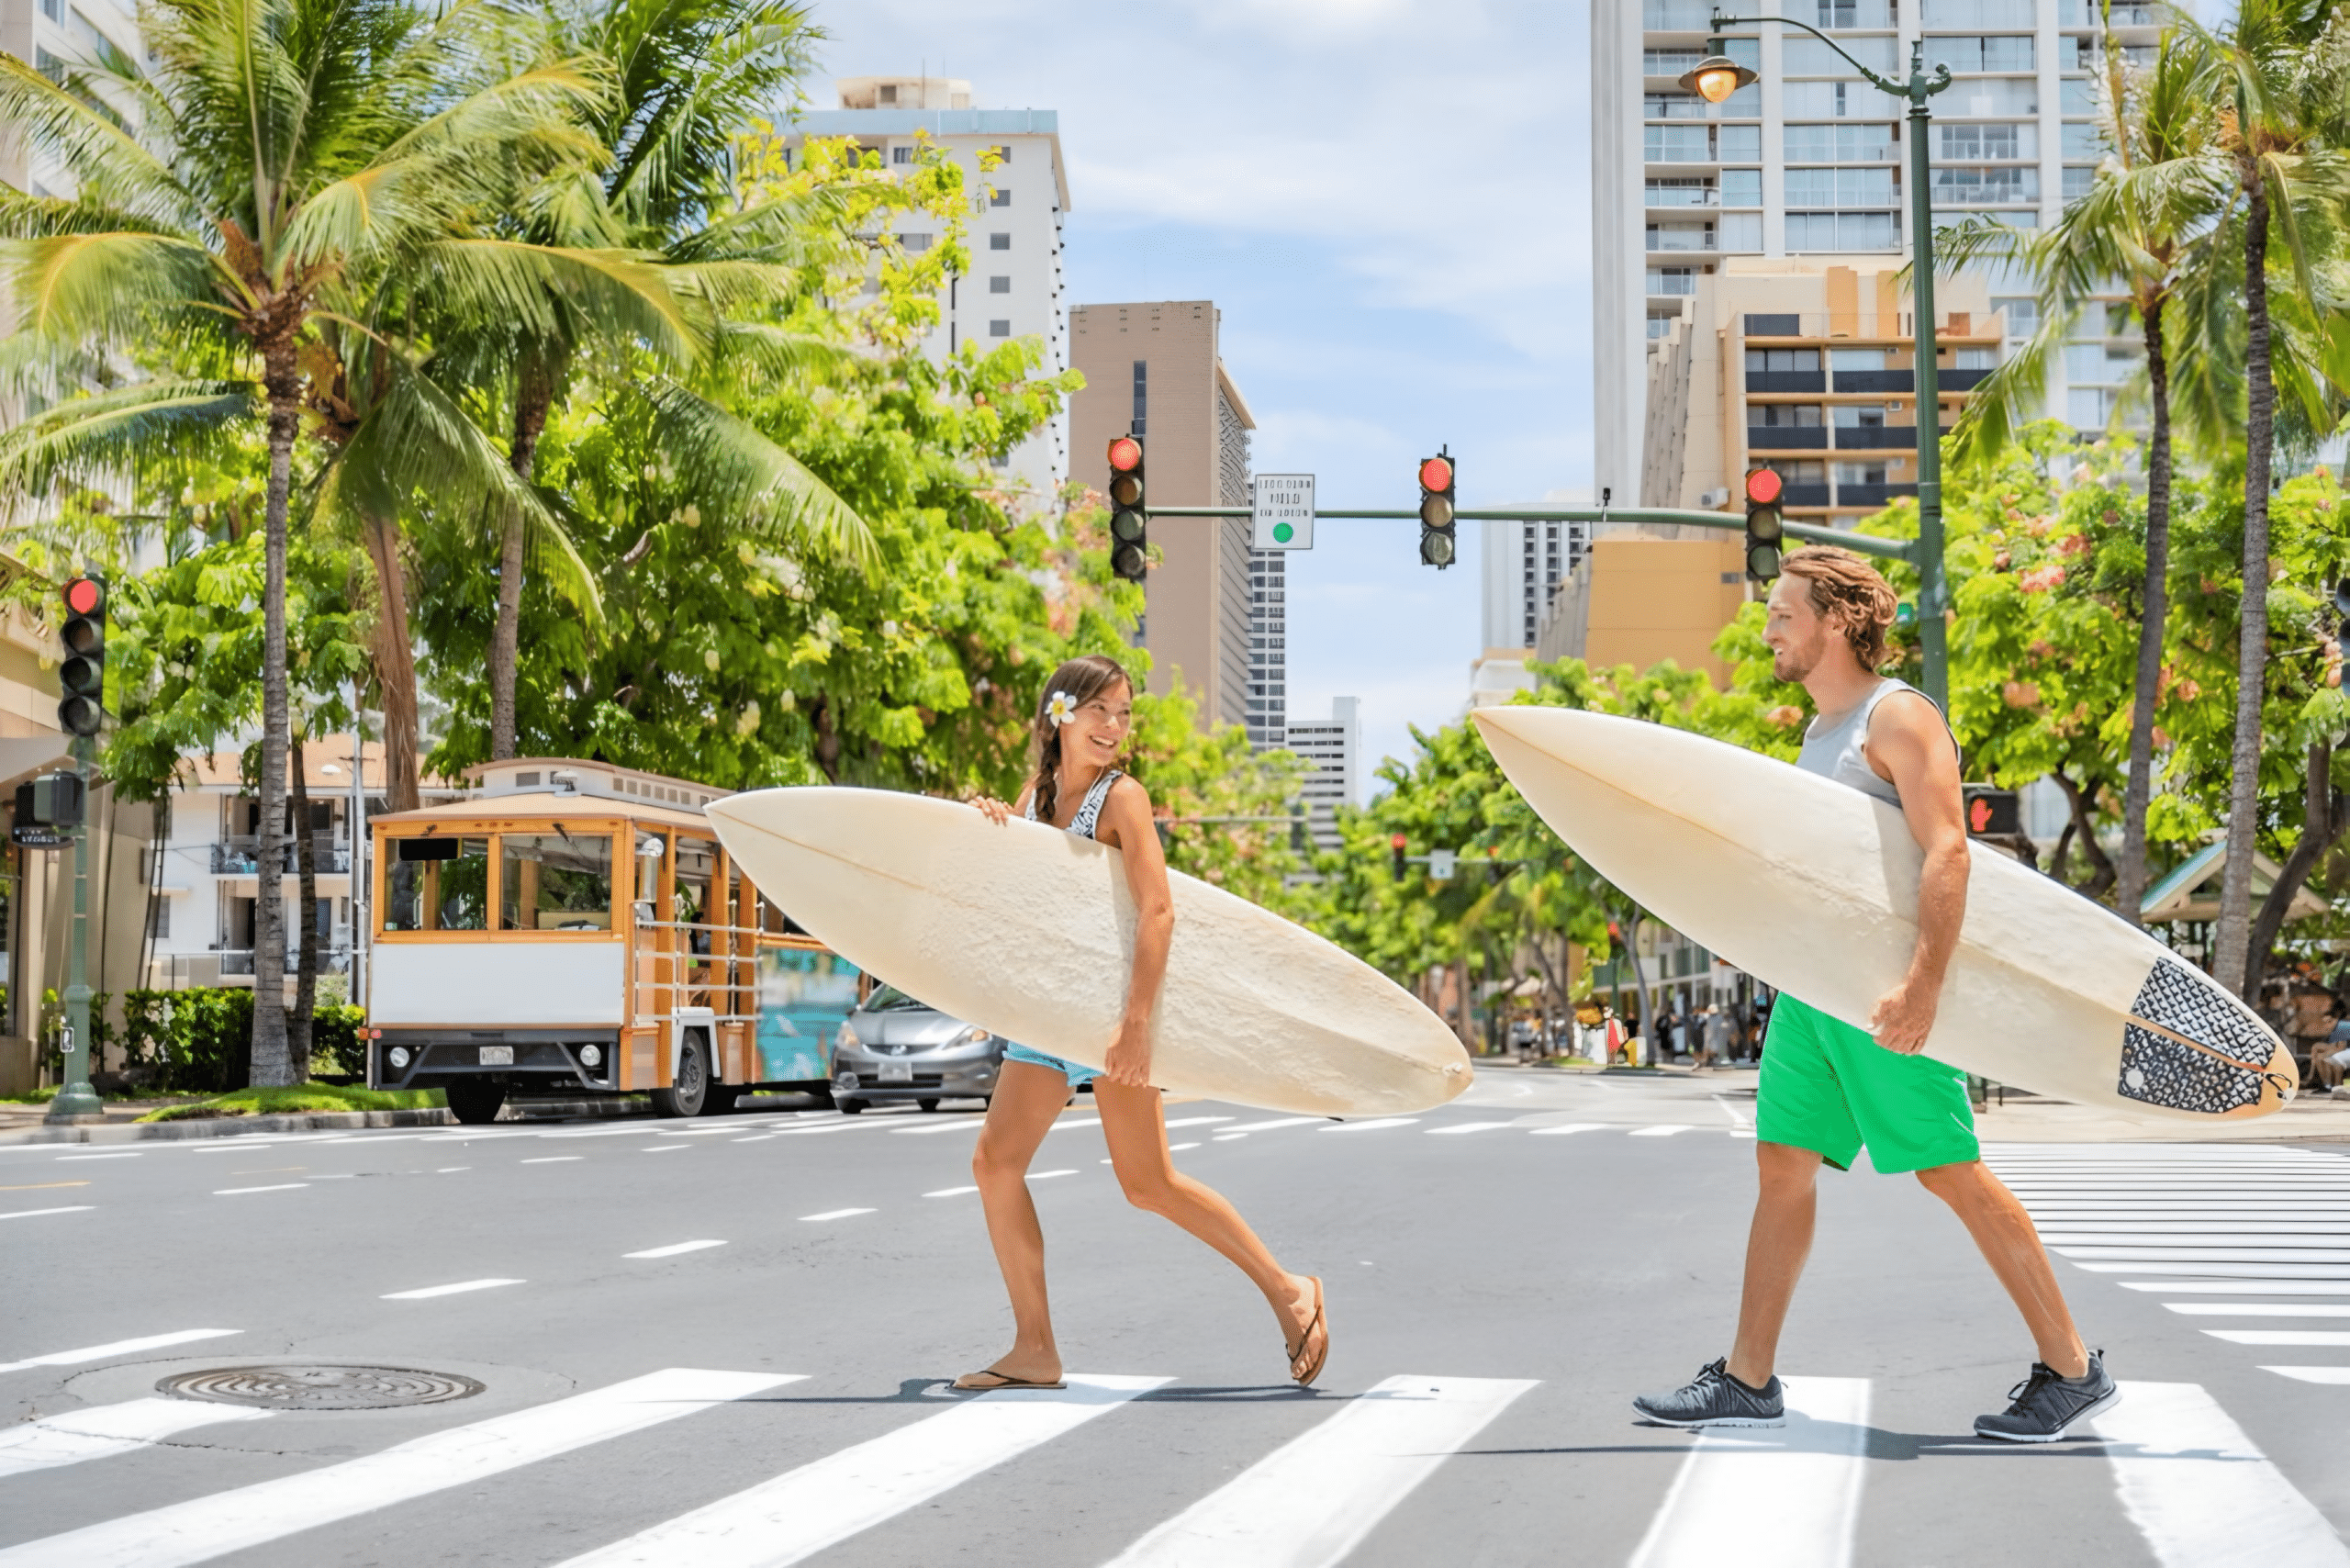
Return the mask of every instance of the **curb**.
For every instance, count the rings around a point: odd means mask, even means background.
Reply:
[[[108,1144],[161,1140],[172,1141],[227,1137],[375,1128],[459,1126],[453,1113],[443,1108],[358,1112],[294,1113],[272,1115],[196,1118],[158,1123],[129,1123],[43,1126],[0,1134],[0,1147],[45,1144]],[[506,1107],[498,1125],[521,1121],[650,1116],[649,1109],[640,1102],[617,1100],[572,1102],[528,1102]]]

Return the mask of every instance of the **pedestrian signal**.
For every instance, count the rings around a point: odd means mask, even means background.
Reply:
[[[1143,442],[1132,434],[1116,437],[1109,444],[1107,456],[1111,472],[1108,491],[1111,503],[1112,567],[1118,578],[1137,583],[1145,581],[1148,567],[1148,553]]]
[[[1455,526],[1456,502],[1456,471],[1448,449],[1440,449],[1438,455],[1424,459],[1418,467],[1417,475],[1421,494],[1418,511],[1422,528],[1420,556],[1423,563],[1445,570],[1458,556]]]
[[[87,737],[97,735],[103,720],[103,698],[106,587],[103,578],[86,575],[67,584],[63,593],[66,613],[61,632],[65,655],[60,668],[61,699],[58,711],[60,728],[70,736]]]
[[[2333,607],[2341,620],[2335,633],[2337,642],[2350,642],[2350,577],[2337,581],[2333,592]]]
[[[1784,532],[1781,501],[1784,487],[1782,476],[1774,470],[1765,467],[1750,471],[1745,479],[1747,511],[1745,536],[1745,565],[1748,579],[1760,583],[1774,581],[1780,574]]]
[[[1966,786],[1964,790],[1964,807],[1967,832],[1974,836],[2008,837],[2021,834],[2020,798],[2016,790],[1980,786]]]

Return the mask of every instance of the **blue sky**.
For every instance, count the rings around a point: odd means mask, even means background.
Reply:
[[[1323,506],[1411,507],[1416,459],[1447,442],[1459,460],[1462,506],[1528,500],[1590,480],[1588,151],[1585,8],[1507,0],[1169,0],[1048,5],[1040,0],[817,0],[815,18],[829,34],[811,106],[832,108],[831,76],[921,73],[970,78],[979,106],[1058,109],[1071,191],[1064,263],[1070,303],[1209,298],[1222,308],[1224,358],[1259,420],[1253,458],[1259,472],[1315,472]],[[1290,566],[1289,693],[1293,716],[1323,716],[1337,693],[1361,697],[1367,761],[1409,753],[1408,724],[1433,727],[1459,716],[1481,637],[1478,528],[1463,524],[1461,563],[1441,575],[1418,564],[1414,524],[1326,522]]]

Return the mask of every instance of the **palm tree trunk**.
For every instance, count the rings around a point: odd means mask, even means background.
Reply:
[[[309,799],[307,789],[305,747],[300,738],[291,743],[290,794],[295,826],[300,938],[294,1007],[287,1022],[288,1054],[293,1082],[307,1082],[310,1074],[318,961],[318,908],[315,844],[310,823]]]
[[[288,337],[264,347],[265,381],[270,401],[267,433],[270,465],[266,491],[263,725],[254,935],[254,1001],[250,1077],[256,1087],[285,1086],[295,1082],[288,1050],[284,986],[283,856],[289,736],[286,622],[287,527],[291,454],[298,425],[298,378],[292,340]]]
[[[2236,706],[2224,871],[2212,950],[2214,977],[2221,985],[2246,996],[2255,991],[2261,977],[2250,968],[2250,902],[2258,821],[2259,768],[2267,642],[2269,554],[2268,498],[2274,401],[2266,268],[2269,225],[2267,190],[2260,166],[2249,152],[2243,155],[2243,182],[2247,196],[2244,255],[2247,320],[2247,409],[2243,553]]]
[[[2253,924],[2249,947],[2254,973],[2260,972],[2277,940],[2295,897],[2350,823],[2350,811],[2332,785],[2333,746],[2321,741],[2307,749],[2304,786],[2304,822],[2300,838],[2286,859]]]
[[[2147,364],[2152,400],[2152,429],[2148,451],[2145,556],[2128,769],[2123,802],[2123,840],[2117,878],[2116,906],[2122,918],[2133,926],[2141,925],[2147,877],[2146,820],[2150,803],[2154,721],[2159,692],[2167,608],[2166,577],[2169,549],[2172,460],[2166,359],[2163,332],[2164,293],[2157,291],[2143,308]]]
[[[510,508],[503,521],[497,610],[490,651],[491,710],[490,759],[502,760],[516,755],[520,601],[523,577],[525,520],[519,508]],[[552,396],[543,378],[526,375],[518,397],[510,452],[511,468],[523,482],[530,483],[534,468],[535,450],[543,432]]]
[[[420,805],[418,756],[420,728],[416,672],[406,603],[404,568],[400,560],[397,523],[394,517],[369,515],[362,519],[362,529],[374,574],[376,602],[373,655],[381,698],[384,723],[386,803],[390,812],[412,811]]]

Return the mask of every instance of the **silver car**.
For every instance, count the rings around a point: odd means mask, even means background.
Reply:
[[[990,1098],[1001,1069],[1004,1042],[986,1030],[966,1024],[887,985],[879,985],[845,1020],[836,1036],[832,1088],[836,1109],[852,1114],[877,1102],[913,1099],[923,1112],[934,1112],[944,1098]]]

